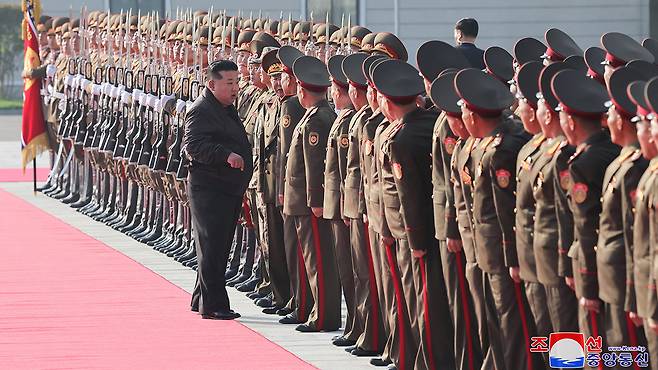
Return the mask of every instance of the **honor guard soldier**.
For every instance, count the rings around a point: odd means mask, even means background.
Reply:
[[[295,225],[294,216],[287,216],[283,210],[287,159],[293,134],[298,124],[305,113],[305,109],[301,105],[297,96],[297,81],[292,70],[295,59],[305,55],[295,47],[287,45],[280,48],[277,52],[277,56],[283,65],[282,86],[285,96],[281,104],[279,131],[279,144],[277,180],[277,204],[282,213],[287,266],[291,282],[292,296],[285,309],[277,313],[285,316],[278,321],[284,324],[299,324],[305,322],[313,305],[313,299],[308,281],[302,250],[299,244]]]
[[[609,85],[610,76],[614,70],[622,66],[631,61],[638,60],[654,63],[655,60],[653,55],[639,43],[627,35],[617,32],[610,32],[605,34],[601,38],[601,45],[606,52],[605,60],[602,62],[605,66],[604,79],[607,85]]]
[[[631,317],[636,316],[642,319],[643,326],[647,340],[651,363],[658,363],[658,341],[656,321],[658,317],[655,278],[653,271],[654,244],[651,244],[654,239],[650,235],[650,225],[655,202],[656,181],[658,174],[658,147],[655,143],[652,127],[652,119],[656,113],[654,109],[658,107],[658,78],[654,78],[647,82],[634,82],[629,87],[630,94],[637,107],[636,113],[639,120],[636,125],[638,138],[642,152],[644,158],[650,161],[646,170],[639,181],[635,193],[635,201],[623,211],[628,212],[628,207],[635,217],[632,227],[633,268],[632,281],[634,302],[629,302]]]
[[[447,169],[450,182],[445,185],[453,190],[446,190],[446,205],[452,204],[455,213],[446,212],[446,234],[451,254],[455,256],[454,266],[457,270],[452,278],[446,278],[447,284],[456,279],[459,292],[455,297],[459,302],[454,302],[453,323],[455,330],[455,343],[456,363],[459,368],[488,369],[494,366],[493,352],[489,344],[483,285],[483,271],[477,266],[471,213],[472,201],[472,170],[471,156],[480,139],[470,136],[461,118],[461,109],[457,103],[460,99],[455,89],[454,80],[457,73],[457,69],[446,69],[432,82],[430,95],[437,109],[441,110],[451,130],[458,138],[453,147],[449,165]],[[459,252],[463,253],[464,262],[458,261]],[[448,276],[445,263],[443,275]]]
[[[458,369],[473,366],[478,369],[481,364],[481,353],[473,351],[473,340],[478,338],[466,333],[473,333],[474,328],[464,328],[476,322],[468,286],[464,285],[466,277],[464,273],[465,263],[460,236],[455,215],[453,188],[450,179],[450,162],[458,138],[449,128],[447,113],[441,111],[434,126],[432,142],[432,174],[433,192],[431,196],[434,209],[434,221],[435,237],[438,241],[443,273],[453,318],[455,341],[454,351]],[[431,84],[446,69],[458,69],[467,68],[470,64],[462,53],[449,44],[442,41],[433,40],[425,43],[419,48],[416,57],[417,64],[424,81],[426,94],[432,97]],[[434,103],[443,104],[433,99]]]
[[[304,332],[333,331],[340,327],[340,286],[333,247],[330,225],[323,217],[324,186],[323,181],[324,161],[329,131],[336,116],[326,100],[326,93],[330,83],[326,65],[317,58],[307,56],[298,58],[293,65],[293,71],[298,81],[298,99],[306,111],[293,133],[287,160],[284,197],[284,215],[294,216],[296,227],[314,303],[306,322],[297,326],[296,330]]]
[[[583,51],[570,36],[560,29],[552,28],[545,32],[545,41],[547,46],[547,50],[543,56],[544,64],[547,65],[554,62],[563,61],[568,57],[572,55],[583,55]]]
[[[449,307],[443,275],[438,241],[435,238],[432,210],[425,203],[433,193],[431,167],[432,135],[438,116],[436,112],[417,107],[417,98],[425,89],[423,79],[415,68],[406,62],[395,60],[387,60],[374,67],[373,82],[383,98],[383,112],[391,124],[382,134],[381,148],[383,155],[381,163],[383,199],[386,208],[390,207],[390,173],[397,193],[401,223],[389,218],[393,214],[385,211],[386,221],[392,235],[398,240],[401,247],[410,248],[413,268],[413,289],[417,307],[419,338],[419,346],[414,365],[415,369],[455,368],[453,346],[452,328]]]
[[[362,324],[357,311],[357,302],[355,298],[355,290],[354,271],[350,241],[350,230],[348,226],[343,220],[344,198],[344,181],[346,174],[347,150],[349,145],[348,136],[349,123],[356,112],[348,94],[348,81],[342,70],[343,55],[337,55],[329,58],[328,69],[331,80],[330,95],[335,108],[338,114],[329,132],[325,161],[324,176],[324,188],[323,217],[330,222],[333,236],[336,259],[340,280],[347,308],[347,317],[344,331],[342,335],[333,340],[333,344],[339,346],[353,346],[362,332]]]
[[[628,67],[622,67],[611,73],[607,90],[611,100],[605,104],[608,108],[607,122],[612,142],[618,145],[622,148],[618,157],[613,160],[606,170],[602,184],[601,211],[596,257],[599,286],[599,295],[604,305],[603,310],[605,317],[603,324],[606,341],[609,346],[646,346],[643,330],[639,330],[631,323],[629,314],[626,310],[628,273],[627,268],[632,269],[632,238],[629,244],[624,235],[632,235],[633,213],[623,213],[623,203],[632,203],[631,192],[635,192],[640,178],[647,168],[648,161],[643,159],[635,127],[631,120],[635,115],[636,109],[627,92],[630,83],[644,79],[638,70]]]
[[[601,119],[606,110],[604,103],[609,99],[603,86],[578,71],[572,70],[564,70],[557,73],[552,79],[551,86],[559,103],[558,107],[561,126],[570,144],[576,147],[576,151],[569,161],[569,174],[571,181],[568,192],[574,221],[574,241],[569,250],[569,256],[572,260],[576,295],[579,300],[579,329],[587,336],[604,336],[601,320],[604,316],[603,307],[599,298],[599,289],[596,258],[601,208],[602,185],[606,169],[619,153],[619,147],[612,143],[607,133],[601,129]]]
[[[544,367],[540,357],[530,352],[529,348],[523,351],[518,349],[526,347],[535,331],[521,283],[510,268],[519,267],[515,241],[513,208],[508,205],[513,203],[516,184],[514,173],[516,160],[519,150],[529,139],[528,135],[520,129],[520,124],[512,118],[503,116],[503,112],[513,104],[513,98],[506,85],[495,78],[476,69],[467,69],[459,72],[455,79],[456,89],[461,99],[462,119],[471,135],[481,139],[472,157],[474,170],[472,218],[478,264],[484,272],[484,290],[487,307],[488,333],[497,368],[539,369]]]
[[[385,327],[389,327],[387,317],[383,315],[386,311],[383,306],[382,265],[380,248],[370,241],[377,238],[364,221],[366,210],[360,161],[360,149],[362,130],[366,121],[372,114],[367,98],[367,82],[362,69],[363,63],[368,56],[364,53],[356,53],[344,57],[341,68],[347,79],[349,97],[356,111],[347,128],[347,135],[348,145],[346,159],[346,173],[344,183],[343,218],[350,228],[350,241],[354,273],[356,302],[358,302],[357,313],[362,325],[362,332],[357,340],[351,353],[358,356],[363,355],[370,356],[380,354],[384,347],[386,336]]]

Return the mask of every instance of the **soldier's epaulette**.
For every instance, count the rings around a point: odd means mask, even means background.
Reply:
[[[630,161],[634,162],[635,161],[642,157],[642,153],[640,149],[636,149],[633,153],[634,154],[630,157]]]
[[[544,141],[546,138],[544,134],[543,133],[539,135],[535,138],[532,145],[536,148],[540,146]]]
[[[556,141],[545,153],[546,156],[550,157],[554,155],[557,151],[559,149],[562,147],[563,142],[559,141]]]
[[[495,137],[492,143],[492,148],[495,148],[501,144],[503,137],[504,136],[500,133],[498,133]]]
[[[572,163],[579,155],[586,151],[589,147],[589,145],[579,145],[577,148],[576,152],[569,158],[568,163]]]
[[[635,152],[636,151],[629,150],[619,156],[618,159],[619,163],[625,162],[624,161],[632,156]]]
[[[658,169],[658,162],[657,162],[653,164],[648,168],[653,172],[656,172]]]

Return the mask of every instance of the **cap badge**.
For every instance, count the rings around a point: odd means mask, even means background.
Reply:
[[[584,202],[587,198],[588,187],[586,184],[582,183],[575,183],[572,188],[572,195],[575,202],[579,204]]]
[[[496,176],[498,184],[501,188],[506,188],[508,187],[510,183],[510,179],[511,175],[509,171],[505,169],[500,169],[496,171]]]

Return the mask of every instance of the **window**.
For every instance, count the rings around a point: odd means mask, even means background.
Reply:
[[[307,19],[309,19],[310,13],[313,12],[314,22],[324,22],[327,12],[329,12],[330,23],[340,26],[341,24],[341,19],[344,13],[344,25],[347,26],[348,15],[351,15],[351,24],[354,25],[358,24],[358,0],[307,0]]]
[[[110,10],[113,13],[119,13],[122,8],[125,12],[129,9],[133,9],[133,14],[137,14],[137,11],[140,9],[142,14],[152,11],[159,11],[161,16],[164,17],[165,11],[165,0],[109,0]]]

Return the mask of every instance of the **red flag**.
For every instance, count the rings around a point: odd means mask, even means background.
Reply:
[[[24,171],[26,165],[42,152],[48,149],[48,142],[40,92],[41,88],[41,78],[24,78],[24,100],[22,116],[22,133],[21,137],[22,153],[22,165]],[[24,19],[22,23],[24,43],[24,71],[28,71],[40,66],[39,49],[38,39],[34,20],[39,9],[39,0],[24,0],[23,5]]]

